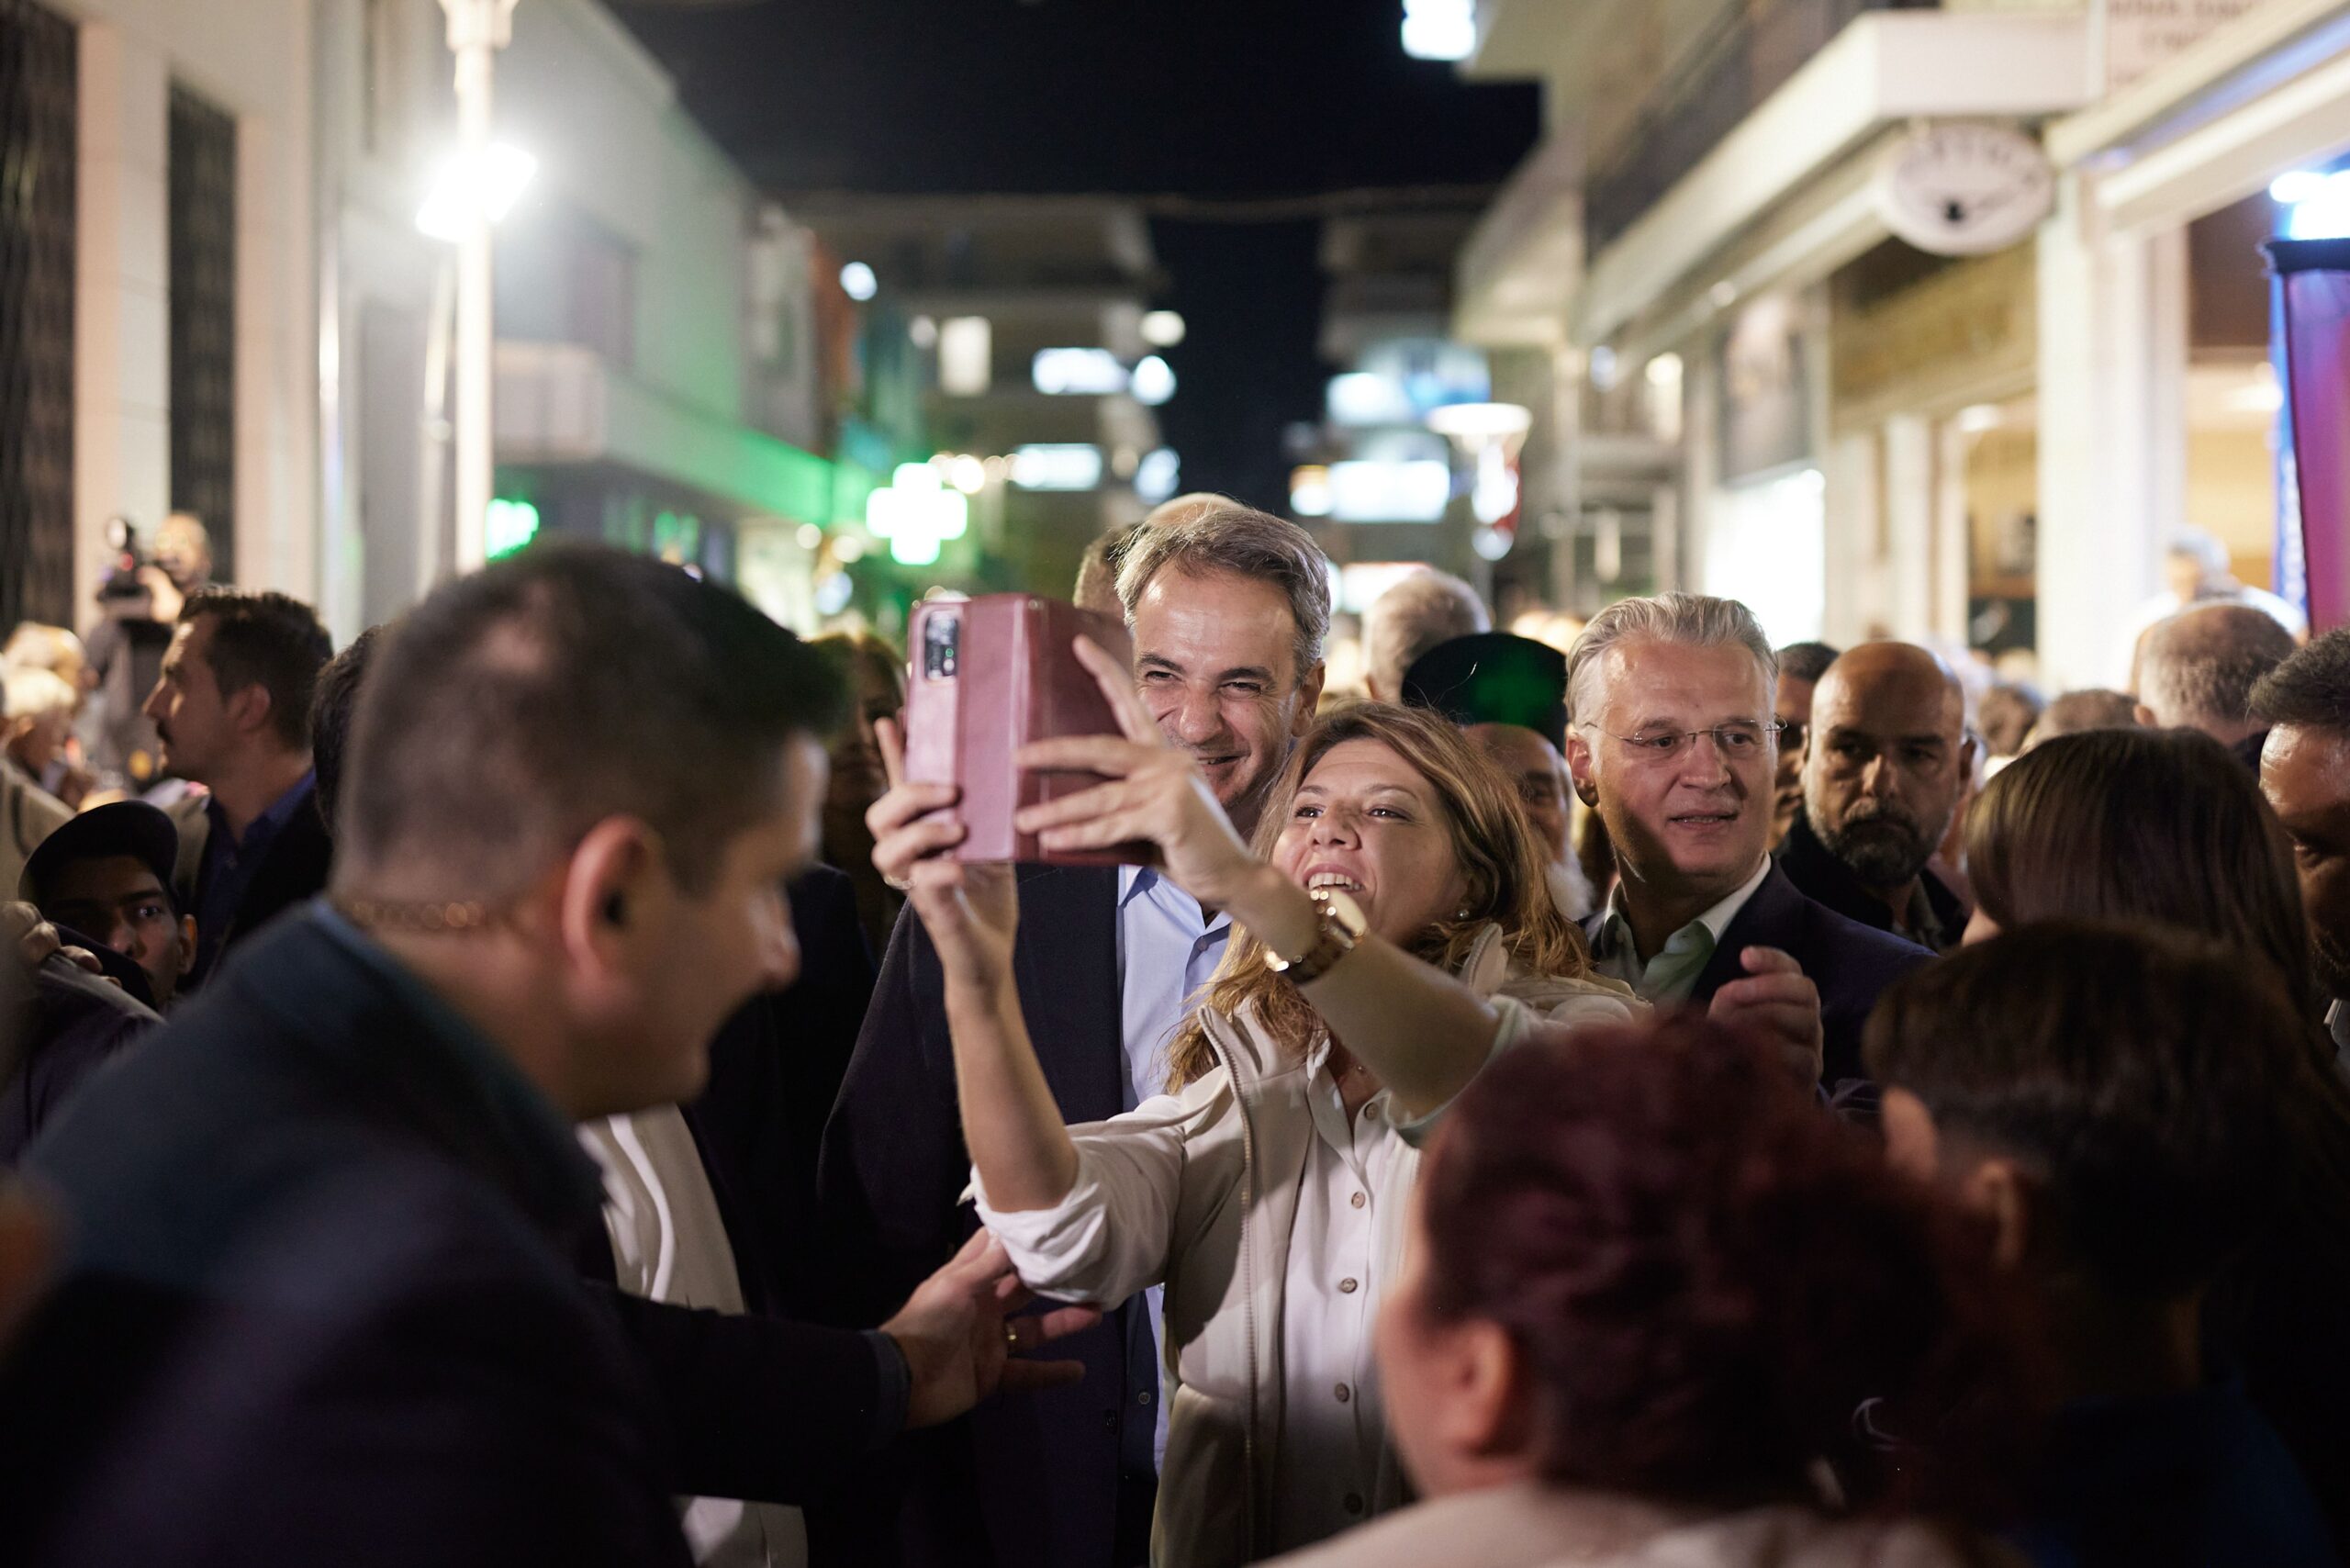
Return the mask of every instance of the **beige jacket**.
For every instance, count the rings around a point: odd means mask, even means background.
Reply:
[[[1941,1530],[1915,1521],[1835,1521],[1796,1507],[1769,1507],[1714,1517],[1607,1494],[1561,1490],[1528,1484],[1470,1493],[1418,1504],[1312,1549],[1274,1559],[1268,1568],[1567,1568],[1570,1564],[1606,1568],[1986,1568],[2021,1562],[1987,1543],[1961,1543]]]
[[[1113,1120],[1071,1127],[1088,1204],[1067,1217],[1068,1235],[1082,1236],[1076,1258],[1048,1277],[1023,1277],[1040,1294],[1113,1303],[1163,1282],[1169,1430],[1154,1523],[1152,1562],[1160,1568],[1236,1568],[1271,1551],[1273,1451],[1282,1423],[1281,1329],[1290,1238],[1315,1137],[1304,1058],[1269,1037],[1251,1013],[1236,1018],[1203,1014],[1218,1068],[1176,1094],[1159,1096]],[[1461,976],[1501,1013],[1494,1050],[1509,1048],[1537,1022],[1622,1022],[1646,1010],[1613,981],[1554,980],[1509,971],[1496,925],[1479,936]],[[1400,1263],[1417,1146],[1438,1117],[1396,1129],[1410,1146],[1397,1171],[1396,1201],[1382,1203],[1377,1255]],[[1373,1515],[1402,1506],[1406,1485],[1391,1447],[1382,1456],[1369,1510]],[[1393,1280],[1401,1268],[1382,1265],[1381,1278]]]

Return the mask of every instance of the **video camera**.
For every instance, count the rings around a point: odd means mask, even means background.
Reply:
[[[119,514],[110,518],[106,524],[106,542],[113,556],[107,575],[96,592],[100,604],[111,610],[124,606],[128,601],[150,597],[151,589],[139,575],[151,560],[141,547],[137,527],[129,517]]]

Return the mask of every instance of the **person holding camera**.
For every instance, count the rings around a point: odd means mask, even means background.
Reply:
[[[108,540],[116,563],[96,594],[103,618],[87,638],[89,667],[97,696],[85,741],[94,765],[104,778],[141,790],[157,781],[164,767],[159,736],[141,707],[155,685],[175,626],[188,598],[209,585],[214,564],[209,535],[201,521],[190,512],[173,512],[157,529],[151,559],[141,549],[137,529],[128,518],[117,517],[108,523]]]
[[[1315,720],[1271,790],[1251,844],[1244,844],[1196,760],[1167,742],[1118,661],[1083,640],[1076,647],[1116,713],[1122,735],[1043,740],[1022,750],[1023,767],[1103,774],[1100,786],[1021,812],[1018,825],[1058,853],[1147,842],[1161,875],[1232,920],[1236,933],[1203,999],[1171,1043],[1167,1092],[1109,1121],[1067,1127],[1029,1037],[1011,957],[1022,899],[1012,867],[959,863],[947,854],[965,834],[952,785],[899,783],[873,811],[877,866],[902,881],[942,962],[965,1138],[974,1160],[979,1213],[1030,1289],[1057,1299],[1113,1304],[1162,1282],[1174,1388],[1151,1559],[1170,1567],[1248,1561],[1324,1539],[1403,1501],[1405,1483],[1384,1429],[1371,1338],[1379,1300],[1395,1277],[1419,1144],[1455,1095],[1538,1019],[1628,1021],[1638,1005],[1626,990],[1591,978],[1588,949],[1549,896],[1540,845],[1506,784],[1441,716],[1368,702]],[[884,741],[894,780],[902,775],[893,726]]]

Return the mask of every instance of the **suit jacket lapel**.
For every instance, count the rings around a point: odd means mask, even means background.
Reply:
[[[1788,917],[1802,897],[1774,862],[1759,886],[1723,931],[1690,996],[1694,1002],[1706,1004],[1721,986],[1745,975],[1739,955],[1746,946],[1782,946]]]

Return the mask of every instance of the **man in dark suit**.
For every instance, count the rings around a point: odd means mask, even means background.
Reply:
[[[984,1409],[912,1450],[897,1480],[811,1519],[819,1563],[990,1564],[1006,1568],[1125,1568],[1146,1560],[1161,1411],[1150,1313],[1133,1302],[1069,1347],[1088,1367],[1081,1384],[1035,1399]],[[1237,826],[1247,834],[1317,706],[1329,610],[1326,557],[1301,528],[1235,502],[1193,505],[1176,521],[1148,529],[1125,555],[1118,586],[1134,637],[1137,687],[1166,734],[1191,753]],[[820,1198],[849,1318],[856,1321],[951,1255],[975,1223],[960,1197],[969,1179],[938,961],[919,921],[901,916],[823,1148]],[[1230,924],[1144,868],[1023,867],[1016,981],[1046,1080],[1067,1121],[1106,1119],[1165,1087],[1164,1045],[1220,958]],[[973,1514],[984,1519],[984,1540],[973,1540]]]
[[[1002,1379],[1008,1352],[1050,1337],[1051,1320],[1003,1321],[1016,1296],[998,1250],[973,1247],[873,1336],[800,1330],[815,1350],[796,1383],[750,1361],[737,1397],[688,1411],[655,1391],[647,1365],[729,1364],[731,1351],[790,1327],[664,1309],[656,1320],[582,1287],[567,1257],[601,1198],[571,1123],[692,1097],[718,1025],[756,990],[788,982],[798,961],[781,886],[812,850],[826,734],[843,700],[831,667],[738,599],[662,565],[593,547],[539,550],[439,590],[386,649],[360,709],[333,898],[280,922],[155,1039],[90,1084],[27,1161],[64,1222],[61,1277],[0,1377],[0,1498],[14,1550],[44,1563],[685,1562],[669,1495],[691,1454],[702,1478],[859,1451],[898,1428],[955,1416]]]
[[[207,787],[201,816],[183,819],[183,865],[195,868],[183,906],[196,918],[198,948],[185,988],[200,987],[226,951],[281,912],[315,895],[326,886],[332,846],[313,804],[310,712],[319,673],[333,654],[330,640],[311,608],[283,594],[208,588],[188,596],[146,711],[161,736],[166,767]]]
[[[1598,968],[1656,1004],[1693,1003],[1776,1041],[1794,1065],[1831,1087],[1860,1078],[1861,1025],[1885,986],[1930,957],[1924,950],[1834,913],[1796,891],[1768,857],[1775,767],[1774,653],[1748,609],[1733,600],[1679,593],[1622,601],[1595,616],[1569,655],[1570,760],[1579,795],[1603,816],[1617,855],[1621,877],[1608,906],[1586,925]]]
[[[1974,774],[1978,744],[1967,731],[1964,689],[1946,663],[1925,648],[1897,642],[1875,642],[1856,646],[1833,662],[1817,685],[1808,746],[1802,772],[1804,805],[1776,853],[1780,868],[1801,893],[1847,917],[1938,952],[1958,946],[1971,914],[1966,903],[1929,865],[1948,832]]]

